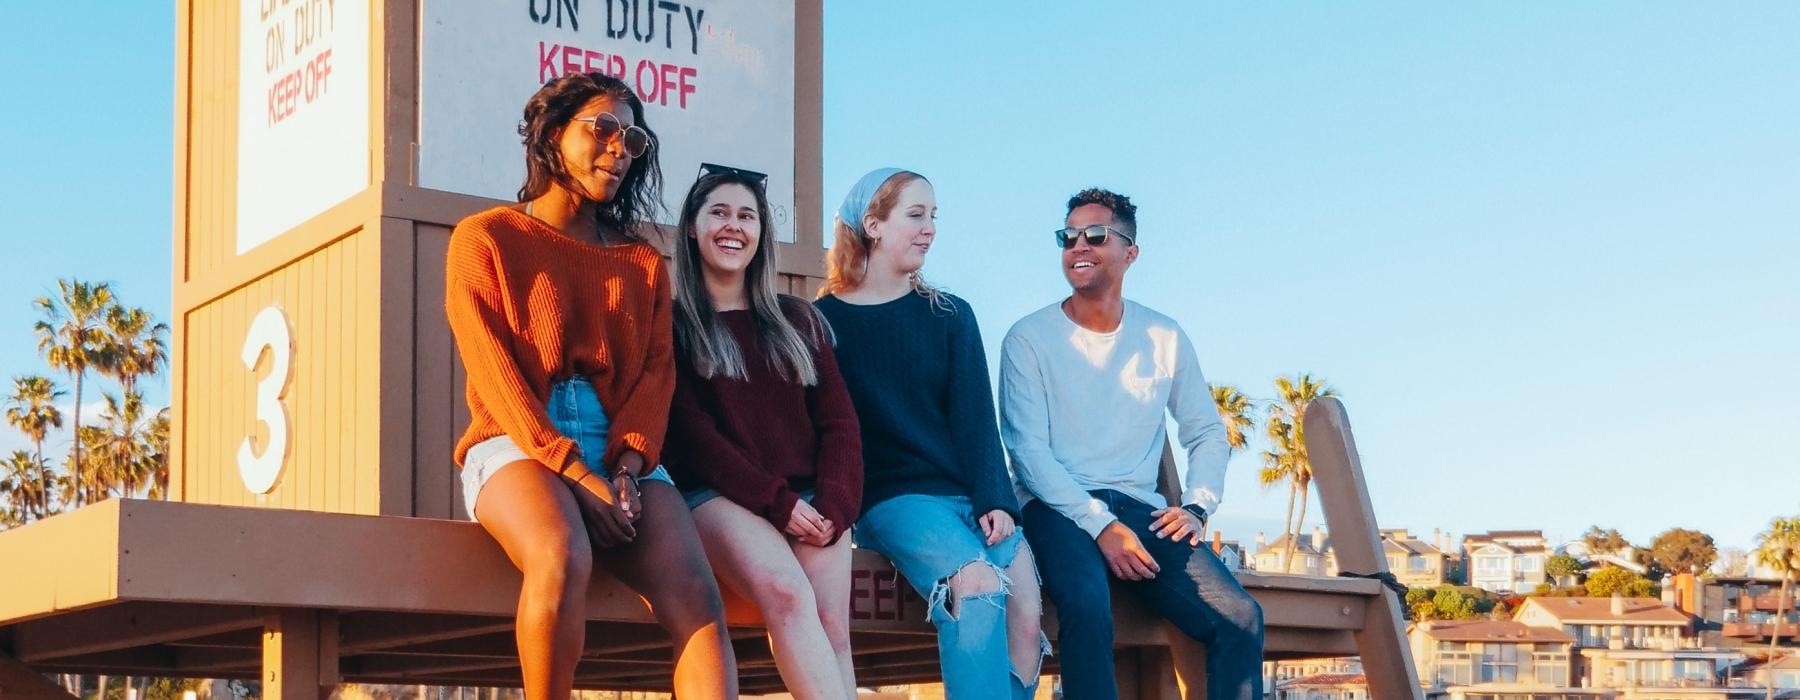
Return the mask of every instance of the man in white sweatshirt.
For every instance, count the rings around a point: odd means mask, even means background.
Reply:
[[[1065,227],[1056,232],[1063,272],[1072,288],[1071,296],[1020,319],[1004,339],[1000,375],[1001,432],[1026,498],[1022,526],[1042,572],[1043,588],[1058,612],[1061,673],[1065,698],[1116,698],[1109,576],[1207,649],[1207,697],[1216,700],[1262,700],[1263,622],[1261,608],[1202,541],[1206,520],[1219,506],[1229,450],[1225,433],[1188,336],[1173,319],[1122,297],[1124,276],[1138,256],[1136,209],[1127,196],[1090,188],[1069,199]],[[1157,489],[1168,414],[1173,416],[1188,465],[1181,503],[1171,504]]]

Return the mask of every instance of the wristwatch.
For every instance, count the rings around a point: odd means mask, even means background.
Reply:
[[[1202,528],[1206,526],[1208,519],[1208,513],[1204,508],[1196,504],[1187,504],[1181,507],[1196,516],[1200,521]]]

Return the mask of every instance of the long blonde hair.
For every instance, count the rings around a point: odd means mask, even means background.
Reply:
[[[834,242],[827,252],[827,266],[826,279],[818,293],[819,297],[851,291],[861,286],[866,276],[873,241],[862,227],[862,221],[847,222],[840,217],[835,221]],[[902,191],[914,181],[925,180],[924,176],[912,171],[900,170],[887,178],[870,199],[865,214],[884,221],[897,205]],[[930,300],[934,306],[947,309],[951,307],[938,288],[927,282],[919,272],[915,271],[908,276],[914,291]]]
[[[765,350],[772,368],[783,379],[810,386],[818,382],[813,353],[825,343],[824,325],[808,302],[789,297],[786,302],[801,307],[814,320],[803,334],[784,314],[783,296],[776,293],[775,235],[769,206],[761,181],[736,171],[706,173],[695,182],[684,201],[677,229],[678,239],[673,251],[674,325],[677,351],[684,352],[697,373],[706,379],[721,376],[742,380],[749,377],[743,351],[715,310],[706,285],[696,237],[699,213],[708,195],[719,187],[733,184],[745,187],[755,198],[760,222],[759,242],[745,273],[746,297],[755,325],[758,344]]]

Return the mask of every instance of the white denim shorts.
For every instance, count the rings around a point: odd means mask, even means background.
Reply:
[[[501,435],[472,445],[466,454],[461,472],[461,482],[466,510],[471,521],[478,521],[475,514],[477,498],[481,489],[500,469],[516,461],[532,459],[508,435]],[[639,480],[660,480],[673,486],[672,478],[664,467],[660,465],[646,475]]]

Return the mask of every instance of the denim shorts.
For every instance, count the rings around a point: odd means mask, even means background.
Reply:
[[[547,407],[549,416],[557,429],[564,435],[576,441],[582,455],[604,455],[610,422],[591,384],[584,378],[577,377],[554,384]],[[477,497],[483,485],[504,467],[514,462],[531,459],[510,436],[504,434],[483,441],[470,447],[465,456],[461,476],[461,481],[466,509],[471,520],[477,520],[475,513]],[[661,465],[639,479],[661,481],[673,485],[673,479]]]
[[[701,487],[696,489],[682,492],[683,497],[688,507],[692,510],[709,501],[724,496],[721,492],[711,487]],[[816,489],[809,488],[800,492],[800,498],[810,504],[816,496]]]
[[[1011,565],[1024,541],[1022,530],[1017,529],[1007,538],[991,546],[987,546],[970,499],[960,496],[906,494],[885,500],[871,507],[857,523],[852,534],[856,544],[886,556],[922,597],[935,604],[942,604],[941,583],[972,561],[985,561],[1002,572]]]

